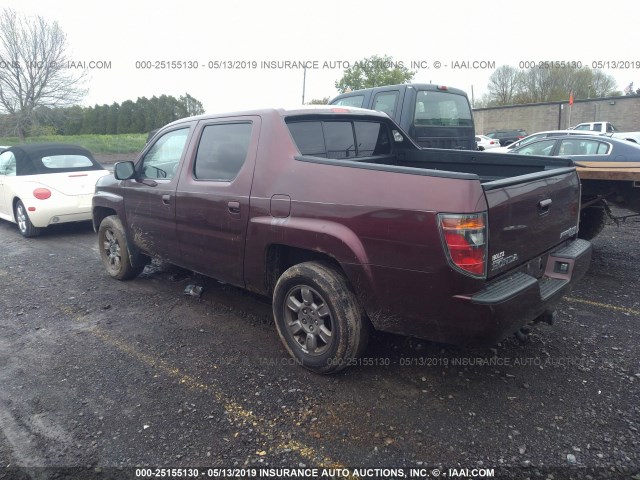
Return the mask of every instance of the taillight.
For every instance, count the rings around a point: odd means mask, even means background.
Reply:
[[[487,243],[486,214],[481,212],[476,214],[438,214],[442,238],[450,264],[457,270],[465,274],[478,278],[484,278],[486,274]]]
[[[34,197],[40,200],[44,200],[50,198],[51,196],[51,192],[49,189],[43,188],[38,188],[33,191],[33,193]]]

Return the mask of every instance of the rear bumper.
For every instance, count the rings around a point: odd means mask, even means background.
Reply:
[[[27,212],[30,220],[35,227],[46,227],[52,224],[59,223],[75,222],[91,220],[92,216],[91,199],[93,195],[66,196],[58,195],[46,200],[31,199],[25,202],[25,208],[36,208]]]
[[[548,310],[553,310],[556,304],[569,289],[586,274],[590,264],[592,249],[590,242],[578,238],[562,248],[550,253],[543,276],[537,279],[527,273],[517,272],[493,282],[472,296],[455,297],[455,303],[474,317],[473,321],[461,321],[462,327],[458,332],[450,332],[449,343],[482,345],[493,344],[533,321]]]
[[[506,274],[495,280],[480,286],[474,293],[464,295],[447,293],[454,286],[447,283],[447,276],[441,271],[427,273],[423,272],[395,271],[392,276],[388,270],[374,272],[374,277],[388,279],[383,285],[378,285],[376,301],[363,302],[374,327],[378,329],[455,345],[492,345],[538,318],[547,311],[552,310],[564,294],[585,275],[589,267],[592,250],[590,242],[577,239],[545,255],[544,273],[534,276],[527,273],[526,269]],[[356,276],[354,284],[359,285],[362,280]]]

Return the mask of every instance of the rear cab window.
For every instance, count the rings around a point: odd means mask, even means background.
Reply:
[[[462,126],[466,127],[473,126],[472,116],[468,101],[465,97],[449,92],[429,91],[423,90],[417,92],[415,109],[414,124],[416,127],[427,126]]]
[[[385,123],[372,121],[346,120],[309,120],[299,121],[292,119],[287,121],[287,125],[297,147],[302,155],[341,160],[350,160],[383,155],[392,154],[391,139],[388,127]]]

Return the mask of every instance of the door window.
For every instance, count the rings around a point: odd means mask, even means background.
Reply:
[[[189,131],[189,128],[182,128],[182,129],[170,131],[160,137],[146,154],[142,161],[141,173],[143,178],[168,180],[173,178],[176,172],[185,147]]]
[[[551,139],[549,140],[544,140],[532,143],[518,149],[516,153],[520,154],[529,155],[533,155],[550,156],[554,147],[556,140]]]

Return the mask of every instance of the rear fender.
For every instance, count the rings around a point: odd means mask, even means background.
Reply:
[[[369,260],[364,247],[357,234],[344,225],[334,222],[321,219],[301,218],[274,218],[270,216],[252,218],[249,227],[248,238],[262,238],[265,242],[259,242],[261,246],[255,245],[247,245],[245,264],[245,278],[248,287],[254,290],[265,292],[269,289],[264,285],[265,251],[264,246],[276,244],[316,252],[333,258],[342,267],[345,272],[355,269],[363,270],[362,274],[371,282],[372,277],[369,266]],[[354,285],[355,289],[359,291],[358,285]]]

